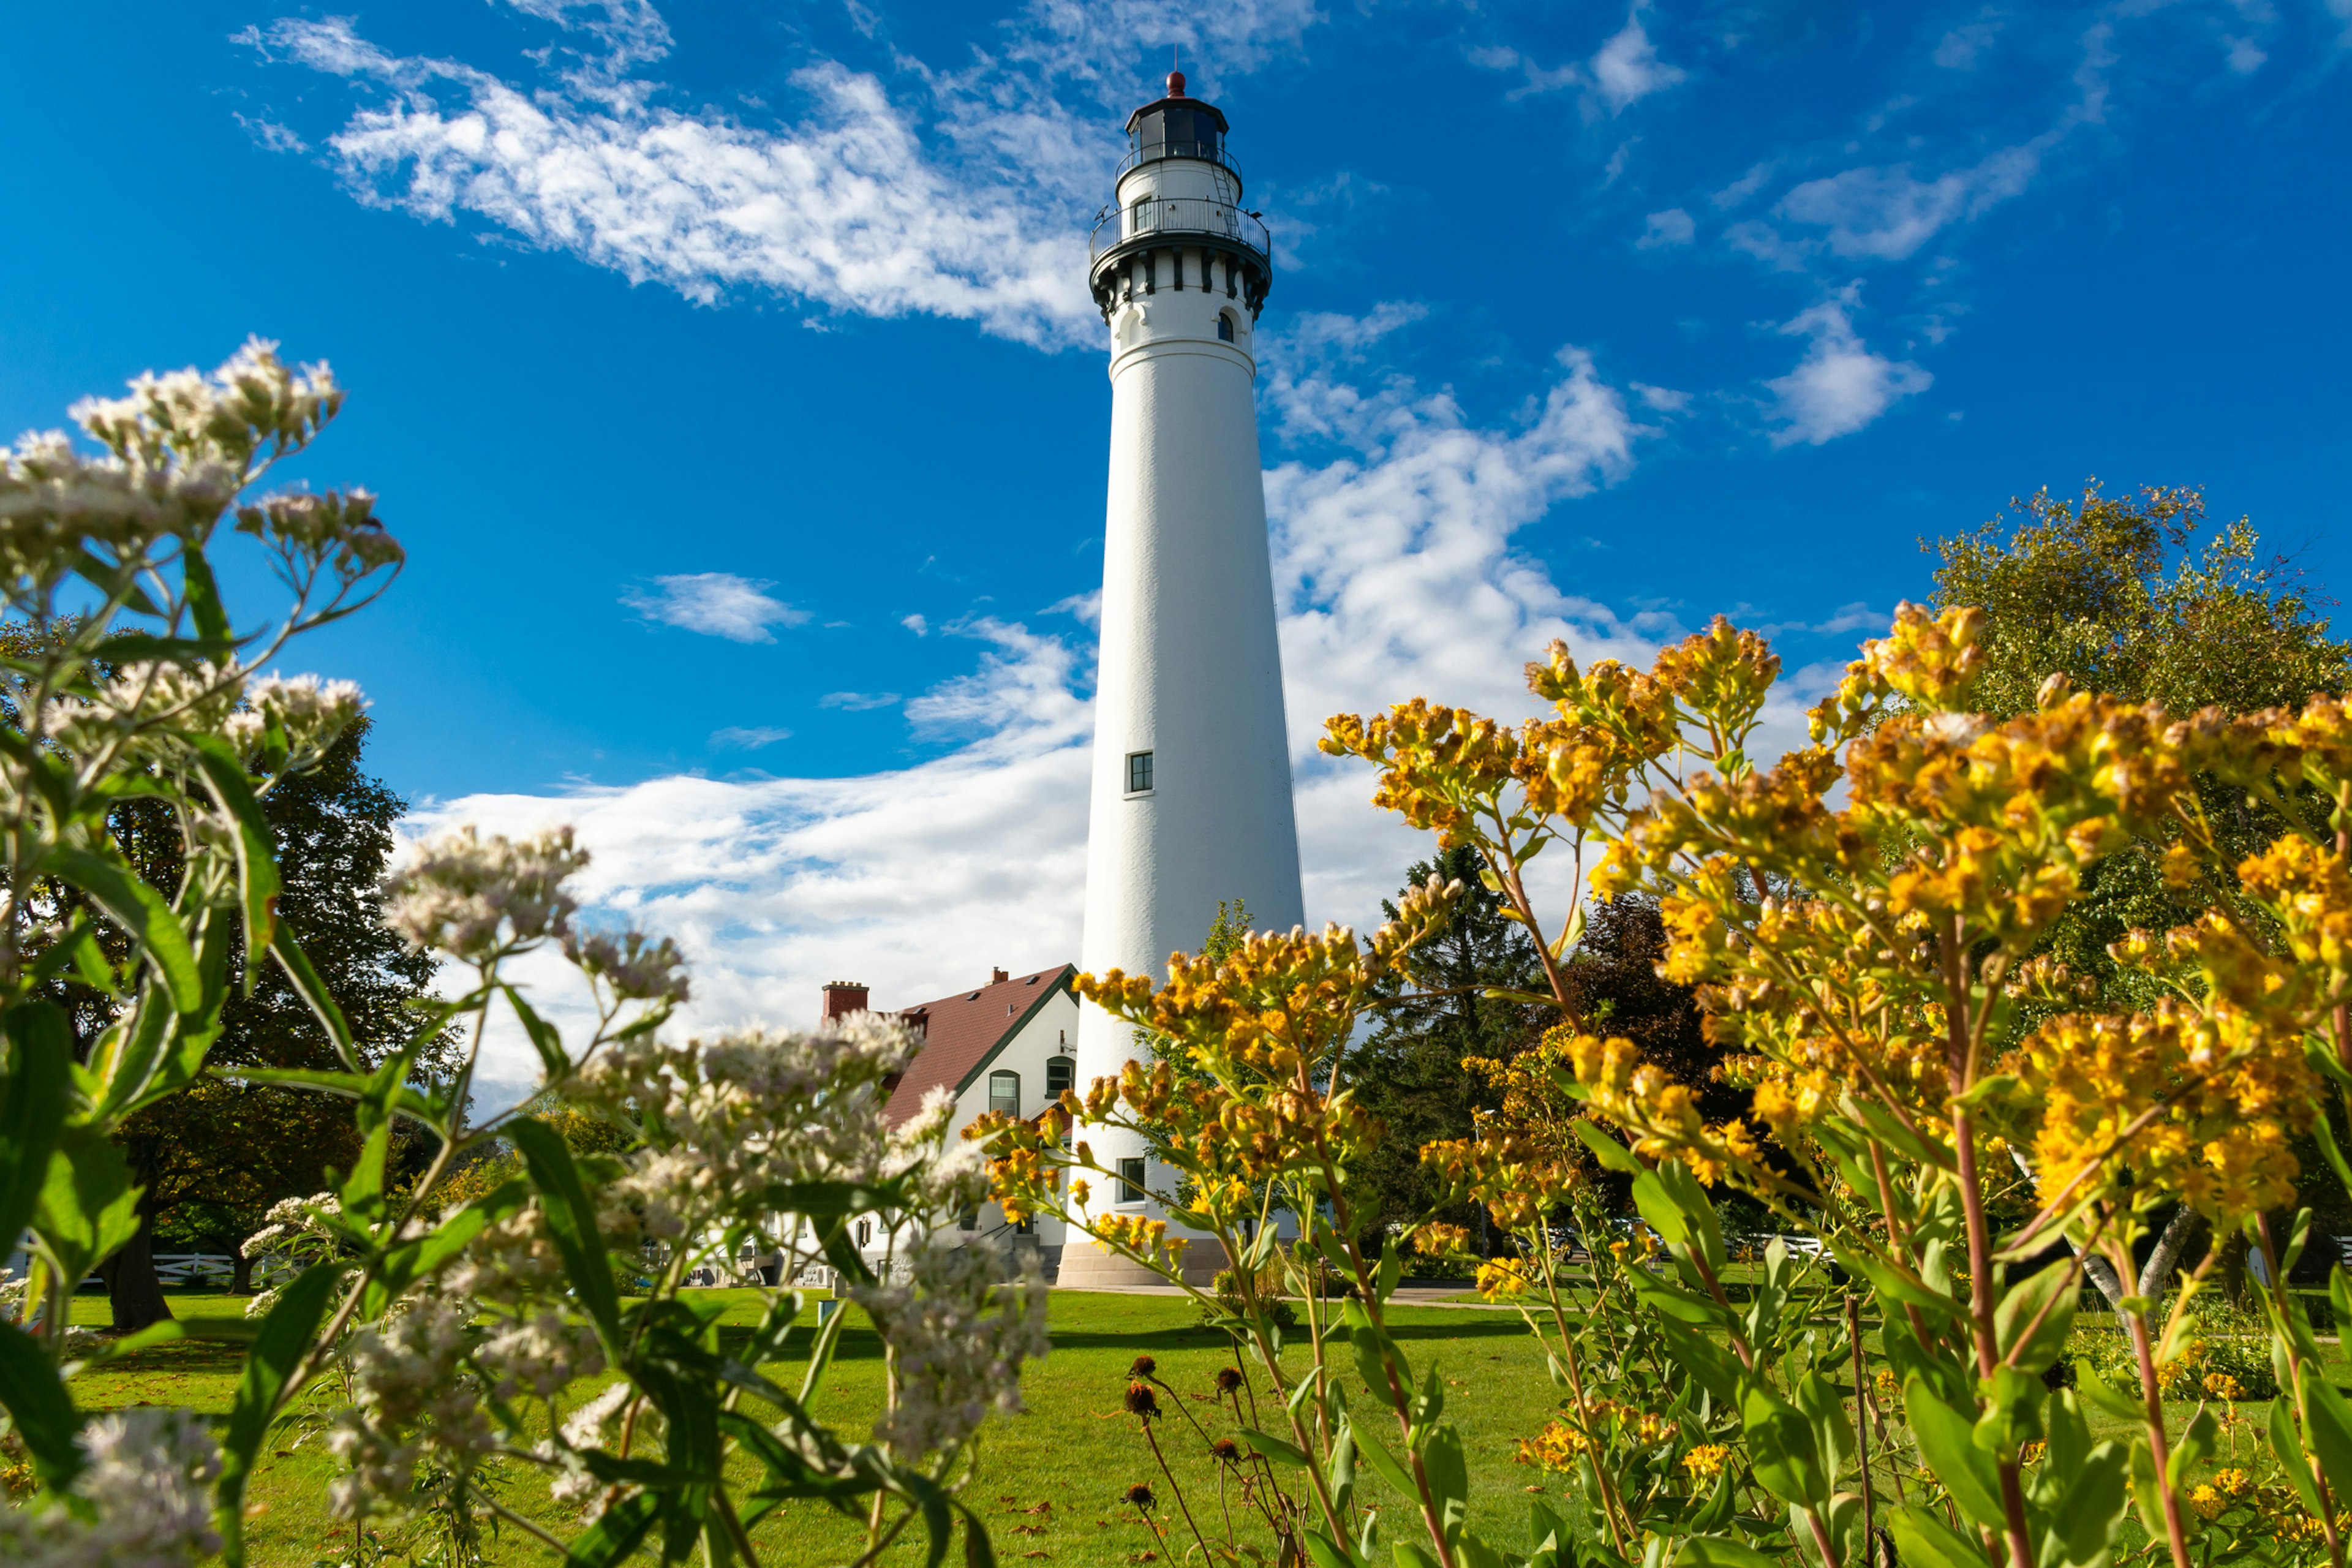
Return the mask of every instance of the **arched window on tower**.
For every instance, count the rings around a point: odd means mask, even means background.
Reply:
[[[1220,311],[1217,322],[1217,333],[1219,341],[1232,343],[1235,339],[1235,324],[1234,315],[1229,311]]]
[[[1020,1113],[1020,1079],[1017,1071],[999,1070],[990,1074],[989,1089],[989,1109],[991,1112],[1017,1118]]]

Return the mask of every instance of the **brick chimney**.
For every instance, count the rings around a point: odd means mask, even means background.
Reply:
[[[869,989],[864,983],[827,982],[823,988],[823,1020],[831,1021],[853,1013],[869,1010]]]
[[[1007,983],[1010,977],[1008,972],[1002,968],[993,968],[992,972],[992,984],[1000,984]]]

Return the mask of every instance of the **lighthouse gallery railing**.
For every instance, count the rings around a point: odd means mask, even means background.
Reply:
[[[1130,240],[1159,236],[1203,235],[1232,241],[1264,258],[1270,255],[1270,235],[1261,219],[1232,204],[1204,197],[1145,198],[1122,208],[1105,207],[1098,215],[1090,237],[1090,258],[1097,260],[1114,247]]]

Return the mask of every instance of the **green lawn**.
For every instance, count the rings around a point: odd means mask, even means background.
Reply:
[[[1052,1354],[1024,1377],[1025,1415],[992,1419],[982,1442],[981,1476],[964,1495],[987,1520],[1003,1561],[1133,1562],[1158,1544],[1123,1493],[1131,1483],[1149,1480],[1163,1496],[1162,1524],[1181,1558],[1184,1530],[1133,1418],[1121,1409],[1130,1363],[1142,1352],[1157,1358],[1160,1377],[1189,1395],[1214,1435],[1225,1431],[1207,1402],[1217,1369],[1234,1363],[1223,1337],[1200,1328],[1190,1304],[1175,1298],[1058,1293],[1051,1299]],[[1515,1314],[1434,1308],[1396,1308],[1397,1334],[1418,1368],[1435,1363],[1448,1384],[1449,1411],[1471,1447],[1475,1525],[1510,1541],[1523,1532],[1525,1490],[1547,1478],[1509,1463],[1515,1440],[1538,1430],[1557,1401],[1540,1354]],[[256,1564],[306,1568],[324,1553],[348,1554],[351,1532],[327,1517],[323,1490],[331,1466],[309,1440],[288,1434],[264,1459],[252,1487],[248,1541]],[[186,1342],[152,1351],[77,1380],[76,1395],[86,1409],[166,1403],[226,1413],[239,1363],[234,1348]],[[878,1340],[854,1316],[817,1413],[854,1436],[866,1435],[879,1397],[881,1371]],[[773,1563],[836,1563],[854,1554],[855,1529],[822,1509],[797,1505],[757,1531]],[[1160,1436],[1198,1508],[1217,1509],[1213,1467],[1188,1426],[1171,1410]],[[568,1533],[572,1526],[532,1476],[519,1469],[499,1496],[518,1511]],[[170,1298],[179,1316],[241,1315],[243,1298],[190,1293]],[[550,1552],[512,1529],[490,1551],[494,1562],[552,1561]],[[104,1324],[106,1304],[96,1297],[77,1300],[76,1321]],[[734,1300],[730,1321],[749,1324],[756,1310],[751,1292],[722,1292]],[[1377,1503],[1386,1490],[1366,1472],[1360,1495]],[[891,1560],[920,1563],[919,1540]]]

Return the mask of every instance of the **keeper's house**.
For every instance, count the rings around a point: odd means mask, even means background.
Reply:
[[[1073,985],[1076,966],[1066,963],[1023,976],[995,969],[984,985],[896,1011],[922,1037],[921,1050],[894,1088],[886,1112],[894,1127],[913,1116],[934,1087],[944,1087],[956,1096],[955,1132],[991,1110],[1034,1120],[1075,1083],[1078,1004]],[[1065,1226],[1051,1218],[1012,1226],[993,1202],[958,1217],[959,1228],[969,1237],[994,1237],[1008,1251],[1035,1249],[1049,1279],[1058,1267]],[[824,1014],[828,1018],[870,1009],[869,990],[863,984],[836,982],[824,987]],[[860,1249],[877,1263],[888,1243],[873,1220],[858,1221]]]

